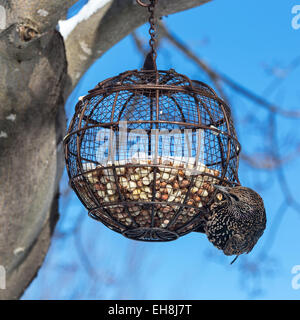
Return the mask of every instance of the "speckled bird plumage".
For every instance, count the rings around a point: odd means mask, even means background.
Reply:
[[[210,208],[211,211],[204,226],[204,232],[206,233],[208,240],[214,244],[215,246],[223,251],[225,255],[238,255],[250,252],[264,232],[266,225],[266,215],[263,200],[256,192],[248,188],[240,186],[230,188],[217,186],[219,194],[216,197]]]

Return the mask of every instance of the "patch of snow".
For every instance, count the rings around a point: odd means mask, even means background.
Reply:
[[[2,131],[0,131],[0,138],[8,138],[8,136],[6,132]]]
[[[17,248],[13,251],[14,255],[17,255],[24,252],[26,250],[22,247],[19,247]]]
[[[0,30],[5,29],[6,27],[6,12],[5,8],[1,5],[0,6]]]
[[[16,114],[11,114],[5,118],[8,120],[14,122],[16,119]]]
[[[45,17],[49,15],[49,12],[43,9],[39,9],[37,12],[40,16]]]
[[[71,18],[67,20],[61,20],[58,22],[59,30],[64,39],[68,39],[67,38],[72,31],[77,25],[78,24],[83,21],[86,20],[96,12],[103,7],[108,3],[112,1],[113,0],[89,0],[87,4],[83,6],[81,10],[74,16]]]

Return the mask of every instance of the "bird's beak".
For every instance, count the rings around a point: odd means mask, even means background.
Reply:
[[[216,188],[218,190],[219,190],[224,193],[228,194],[229,192],[228,193],[228,188],[223,186],[217,185],[213,185],[215,189]]]

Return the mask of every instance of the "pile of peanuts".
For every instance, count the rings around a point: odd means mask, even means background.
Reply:
[[[129,161],[115,161],[113,166],[109,162],[104,168],[91,163],[83,163],[84,178],[80,177],[75,182],[76,187],[82,198],[86,202],[88,207],[96,207],[94,199],[101,204],[103,210],[96,213],[109,223],[122,231],[130,227],[152,227],[167,228],[171,230],[175,230],[193,219],[199,213],[199,209],[206,205],[214,189],[213,185],[218,183],[219,171],[211,169],[202,164],[194,165],[191,158],[186,163],[179,159],[166,159],[159,157],[156,161],[134,157]],[[181,210],[175,222],[168,226],[179,210]],[[83,180],[88,182],[90,187],[88,191]],[[101,214],[104,210],[108,215]],[[190,230],[195,226],[189,225]],[[179,206],[184,203],[183,209]],[[189,190],[189,196],[185,198]],[[90,196],[91,191],[94,197]],[[151,215],[154,209],[154,216]],[[121,203],[126,201],[126,205]],[[113,221],[118,221],[118,225]],[[124,226],[123,230],[120,224]]]

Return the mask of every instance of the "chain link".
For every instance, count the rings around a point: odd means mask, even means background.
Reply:
[[[154,60],[156,60],[157,55],[156,48],[157,41],[156,38],[156,33],[155,14],[155,6],[157,2],[157,0],[150,0],[150,5],[148,6],[148,10],[150,14],[149,21],[150,27],[149,31],[150,39],[149,44],[151,48],[151,52]]]

